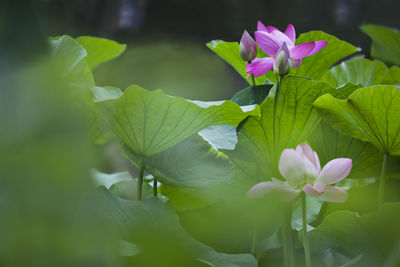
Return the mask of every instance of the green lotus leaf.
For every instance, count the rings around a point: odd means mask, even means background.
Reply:
[[[340,132],[360,140],[369,142],[382,152],[388,153],[391,155],[400,155],[400,88],[392,85],[377,85],[358,89],[345,100],[338,99],[329,94],[323,95],[315,101],[314,105],[323,116],[327,119],[330,124]]]

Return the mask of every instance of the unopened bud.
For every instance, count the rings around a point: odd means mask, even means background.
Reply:
[[[257,54],[257,46],[255,41],[249,34],[246,30],[245,30],[241,38],[240,43],[239,50],[240,56],[244,61],[249,62],[255,59]]]
[[[275,59],[274,65],[273,66],[273,70],[275,74],[280,75],[286,75],[290,72],[289,51],[287,46],[286,43],[283,43],[283,44],[279,50]]]

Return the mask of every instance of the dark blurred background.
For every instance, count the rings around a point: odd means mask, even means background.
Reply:
[[[359,29],[359,25],[366,23],[375,23],[400,28],[398,16],[400,1],[396,0],[377,1],[373,0],[205,0],[198,1],[182,0],[42,0],[36,1],[13,1],[13,10],[2,12],[7,14],[37,16],[36,24],[39,25],[44,36],[56,36],[66,34],[73,36],[89,35],[109,38],[128,44],[128,49],[121,57],[96,69],[94,73],[97,85],[113,85],[123,89],[132,84],[137,84],[149,89],[161,88],[169,94],[195,99],[208,100],[217,100],[230,98],[234,93],[247,85],[232,69],[205,47],[205,43],[214,39],[222,39],[226,41],[238,41],[244,29],[255,32],[257,20],[284,30],[288,23],[294,24],[298,34],[312,30],[323,30],[362,48],[368,56],[370,40]],[[24,21],[18,23],[35,27],[26,16]]]

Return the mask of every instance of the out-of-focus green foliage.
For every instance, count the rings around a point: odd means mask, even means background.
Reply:
[[[343,248],[352,253],[353,256],[363,255],[361,261],[356,266],[378,266],[384,264],[391,266],[396,266],[399,262],[398,255],[400,232],[397,228],[398,223],[400,223],[399,211],[400,207],[398,203],[386,203],[376,211],[360,216],[356,213],[348,211],[339,211],[328,215],[320,225],[310,232],[310,238],[312,250],[317,251],[327,248]]]
[[[277,79],[271,72],[256,79],[257,86],[248,87],[233,96],[231,101],[201,102],[167,95],[161,90],[150,91],[135,85],[122,91],[119,84],[108,86],[96,84],[91,71],[96,68],[97,80],[101,80],[102,64],[119,56],[126,46],[103,38],[62,36],[48,41],[48,49],[41,59],[22,66],[10,64],[13,68],[0,74],[0,122],[4,129],[0,133],[0,146],[3,156],[0,162],[0,210],[2,221],[0,229],[0,266],[211,266],[224,267],[283,266],[282,250],[290,236],[296,265],[303,265],[302,227],[309,230],[314,266],[397,266],[399,259],[400,234],[397,230],[400,186],[397,179],[390,179],[383,200],[395,202],[378,205],[378,177],[399,178],[400,130],[400,69],[397,65],[390,68],[378,60],[354,58],[332,67],[335,63],[356,52],[357,48],[326,33],[316,31],[300,35],[298,43],[319,40],[329,41],[322,51],[307,58],[278,85]],[[350,157],[354,163],[350,178],[336,185],[349,191],[350,197],[345,203],[326,204],[317,198],[307,197],[307,214],[303,217],[299,198],[288,204],[275,192],[258,199],[246,199],[246,193],[256,182],[282,178],[278,169],[278,160],[283,150],[294,146],[307,141],[319,155],[322,165],[336,157]],[[127,172],[106,174],[92,169],[101,169],[95,149],[111,143],[118,146],[120,150],[139,170],[138,177]],[[372,56],[397,64],[394,31],[369,25],[362,28],[374,39]],[[239,58],[238,43],[212,41],[207,46],[246,78],[245,63]],[[154,80],[162,71],[155,66],[142,72]],[[382,151],[392,156],[382,166]],[[175,75],[176,84],[186,75]],[[258,57],[267,56],[259,50]],[[148,51],[158,52],[152,47]]]
[[[252,267],[257,266],[256,260],[249,254],[230,255],[216,252],[214,249],[201,243],[190,237],[180,225],[176,215],[165,207],[164,203],[157,199],[150,199],[139,202],[128,201],[113,196],[108,192],[103,192],[109,203],[106,212],[110,220],[116,224],[122,226],[122,230],[124,234],[124,240],[138,245],[141,253],[136,258],[126,259],[130,266],[137,264],[140,266],[211,266],[221,267],[228,266],[247,266]]]
[[[97,196],[90,179],[90,170],[96,162],[90,142],[86,123],[82,116],[83,110],[77,107],[76,100],[77,95],[70,94],[81,85],[65,81],[64,72],[59,72],[60,67],[59,63],[67,60],[59,57],[32,63],[28,66],[19,66],[11,72],[2,72],[0,78],[0,121],[3,126],[1,133],[0,144],[2,155],[0,162],[0,213],[2,213],[0,251],[0,266],[74,266],[78,265],[93,266],[119,266],[116,248],[117,241],[109,225],[104,219],[102,212],[102,202]]]
[[[367,24],[362,26],[361,25],[361,30],[367,34],[372,40],[371,49],[371,57],[382,60],[388,63],[400,65],[400,35],[399,30],[383,26],[371,24]]]

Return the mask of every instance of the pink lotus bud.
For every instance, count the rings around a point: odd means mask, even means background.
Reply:
[[[285,42],[284,42],[277,54],[273,67],[273,72],[278,75],[287,75],[290,71],[290,64],[289,60],[290,56],[289,50]]]
[[[257,54],[257,46],[255,41],[249,34],[246,30],[243,33],[242,37],[241,37],[239,49],[240,57],[245,61],[249,62],[255,59]]]

